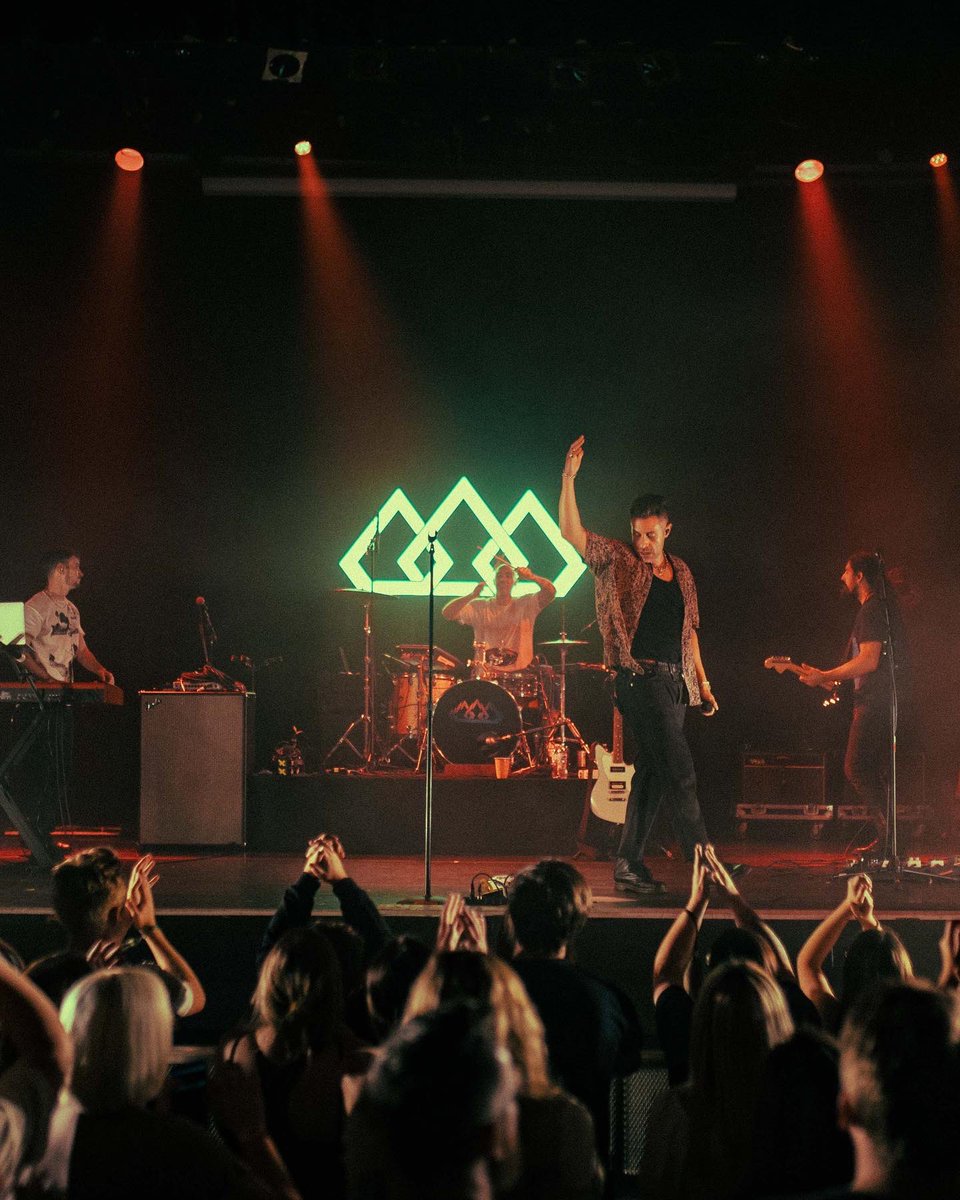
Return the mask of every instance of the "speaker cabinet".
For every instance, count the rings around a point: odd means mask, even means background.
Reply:
[[[241,845],[245,843],[246,778],[252,764],[255,695],[238,693],[186,693],[174,691],[141,691],[141,727],[140,842],[146,845]]]
[[[744,752],[742,763],[741,801],[736,806],[739,833],[745,833],[749,822],[760,821],[809,822],[813,835],[818,836],[823,826],[833,818],[834,806],[827,802],[826,762],[824,755]]]

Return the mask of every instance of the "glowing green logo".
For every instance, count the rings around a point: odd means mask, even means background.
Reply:
[[[499,553],[515,566],[528,566],[528,559],[512,537],[525,520],[532,519],[561,558],[563,566],[554,583],[559,597],[565,596],[586,568],[576,551],[562,537],[558,525],[532,491],[527,490],[503,520],[498,519],[467,478],[463,477],[425,521],[399,487],[394,491],[341,559],[339,565],[354,587],[390,595],[426,596],[429,592],[429,576],[416,565],[428,546],[428,534],[438,534],[462,503],[470,509],[489,536],[471,563],[480,578],[492,583],[496,567],[494,557]],[[396,561],[404,579],[371,579],[363,561],[368,547],[378,529],[381,536],[395,518],[402,519],[410,529],[411,539]],[[454,563],[438,535],[435,545],[435,594],[446,596],[459,596],[471,591],[477,579],[459,580],[446,578]],[[519,583],[514,591],[515,596],[536,591],[536,584]]]

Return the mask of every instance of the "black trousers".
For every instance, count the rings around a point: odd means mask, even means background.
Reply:
[[[631,862],[642,862],[647,840],[661,805],[666,803],[668,816],[685,859],[691,862],[695,844],[709,842],[698,800],[695,769],[683,728],[687,704],[687,691],[682,679],[663,674],[639,676],[620,671],[616,683],[617,705],[633,732],[637,749],[636,767],[628,800],[626,817],[618,854]]]
[[[889,771],[890,725],[889,699],[881,695],[862,703],[855,703],[848,738],[844,764],[845,776],[855,792],[860,803],[869,807],[871,817],[885,817],[887,808],[887,778]]]

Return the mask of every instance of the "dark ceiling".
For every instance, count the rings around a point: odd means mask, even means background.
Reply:
[[[220,4],[85,9],[57,21],[23,11],[4,20],[0,85],[0,146],[10,158],[80,159],[108,154],[125,142],[150,153],[183,156],[209,170],[247,158],[249,168],[291,158],[292,141],[306,135],[331,173],[415,173],[748,179],[755,170],[812,155],[877,173],[919,168],[934,149],[952,149],[960,116],[960,36],[948,7],[923,1],[883,13],[878,6],[814,4],[716,5],[707,13],[688,5],[462,2],[321,3],[224,0]],[[295,76],[263,79],[270,49],[306,53],[302,68],[291,55],[279,63]]]

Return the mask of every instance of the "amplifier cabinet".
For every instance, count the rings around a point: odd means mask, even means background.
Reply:
[[[255,696],[251,693],[188,693],[166,690],[140,692],[141,738],[140,838],[143,845],[245,845],[246,779],[252,765]]]
[[[799,821],[812,823],[815,833],[833,817],[833,806],[827,803],[827,776],[825,755],[744,752],[742,760],[741,799],[735,810],[742,832],[749,821]]]

